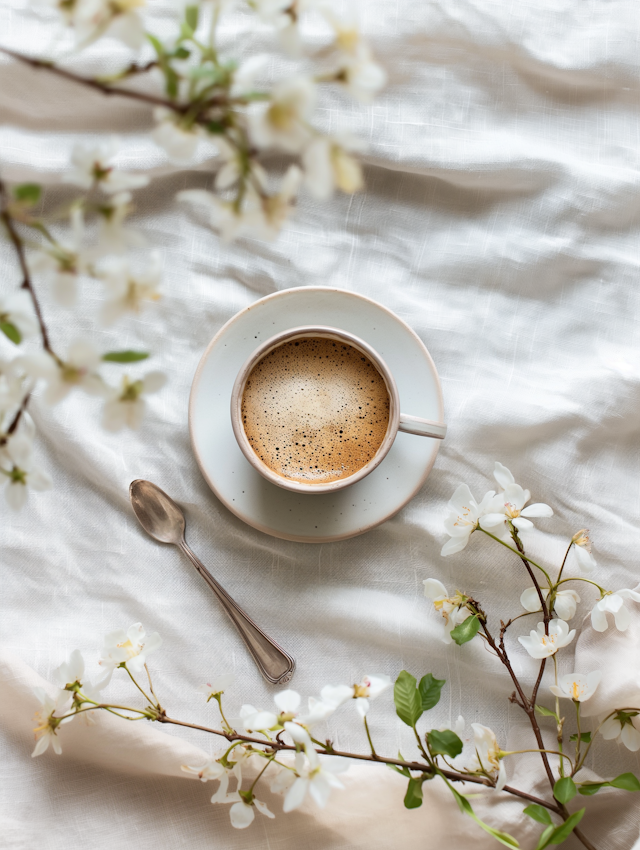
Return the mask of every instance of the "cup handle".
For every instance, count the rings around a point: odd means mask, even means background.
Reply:
[[[440,439],[444,439],[447,431],[447,425],[443,423],[412,416],[401,413],[399,423],[398,430],[407,433]]]

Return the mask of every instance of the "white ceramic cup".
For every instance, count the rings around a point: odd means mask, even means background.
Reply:
[[[332,327],[316,325],[295,327],[280,333],[267,340],[254,351],[244,363],[235,380],[231,400],[231,421],[235,437],[241,450],[251,465],[267,480],[282,488],[299,493],[314,494],[333,492],[347,487],[362,479],[374,470],[388,453],[399,431],[417,435],[441,439],[445,437],[447,428],[445,424],[401,413],[397,385],[389,368],[379,354],[363,340],[349,332]],[[383,378],[389,395],[390,407],[387,431],[376,453],[369,461],[350,476],[329,482],[319,483],[303,482],[280,475],[264,463],[254,451],[246,435],[242,418],[242,401],[247,380],[255,365],[272,351],[287,342],[309,337],[322,338],[345,342],[368,357]]]

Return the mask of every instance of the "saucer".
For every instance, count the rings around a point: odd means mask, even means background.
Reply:
[[[189,402],[189,428],[194,455],[206,481],[225,506],[248,525],[275,537],[300,542],[321,543],[342,540],[364,533],[396,514],[420,490],[434,463],[441,440],[399,432],[387,456],[371,474],[346,489],[326,494],[299,494],[279,487],[265,480],[244,457],[233,435],[230,412],[230,401],[235,378],[246,359],[265,340],[286,329],[307,324],[320,324],[341,328],[367,341],[384,358],[398,385],[402,413],[443,422],[443,402],[439,377],[429,352],[412,329],[388,309],[367,297],[337,288],[303,287],[280,291],[259,300],[232,317],[215,336],[203,354],[194,377]]]

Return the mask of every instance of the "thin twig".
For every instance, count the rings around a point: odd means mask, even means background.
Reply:
[[[4,182],[0,179],[0,202],[1,206],[0,217],[5,226],[16,253],[22,274],[21,288],[26,289],[30,294],[39,326],[43,347],[54,359],[59,360],[51,347],[48,333],[37,296],[34,289],[26,260],[23,242],[15,227],[14,221],[7,207],[8,201],[8,191]]]
[[[5,445],[8,441],[9,437],[15,432],[25,411],[30,397],[30,393],[27,393],[23,398],[19,408],[14,416],[14,417],[7,429],[0,438],[0,446]]]

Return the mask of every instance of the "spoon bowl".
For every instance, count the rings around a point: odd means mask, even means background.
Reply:
[[[183,539],[186,525],[184,515],[179,506],[162,490],[156,485],[149,481],[141,479],[135,479],[130,486],[130,498],[135,515],[146,532],[152,537],[160,542],[179,545]]]

